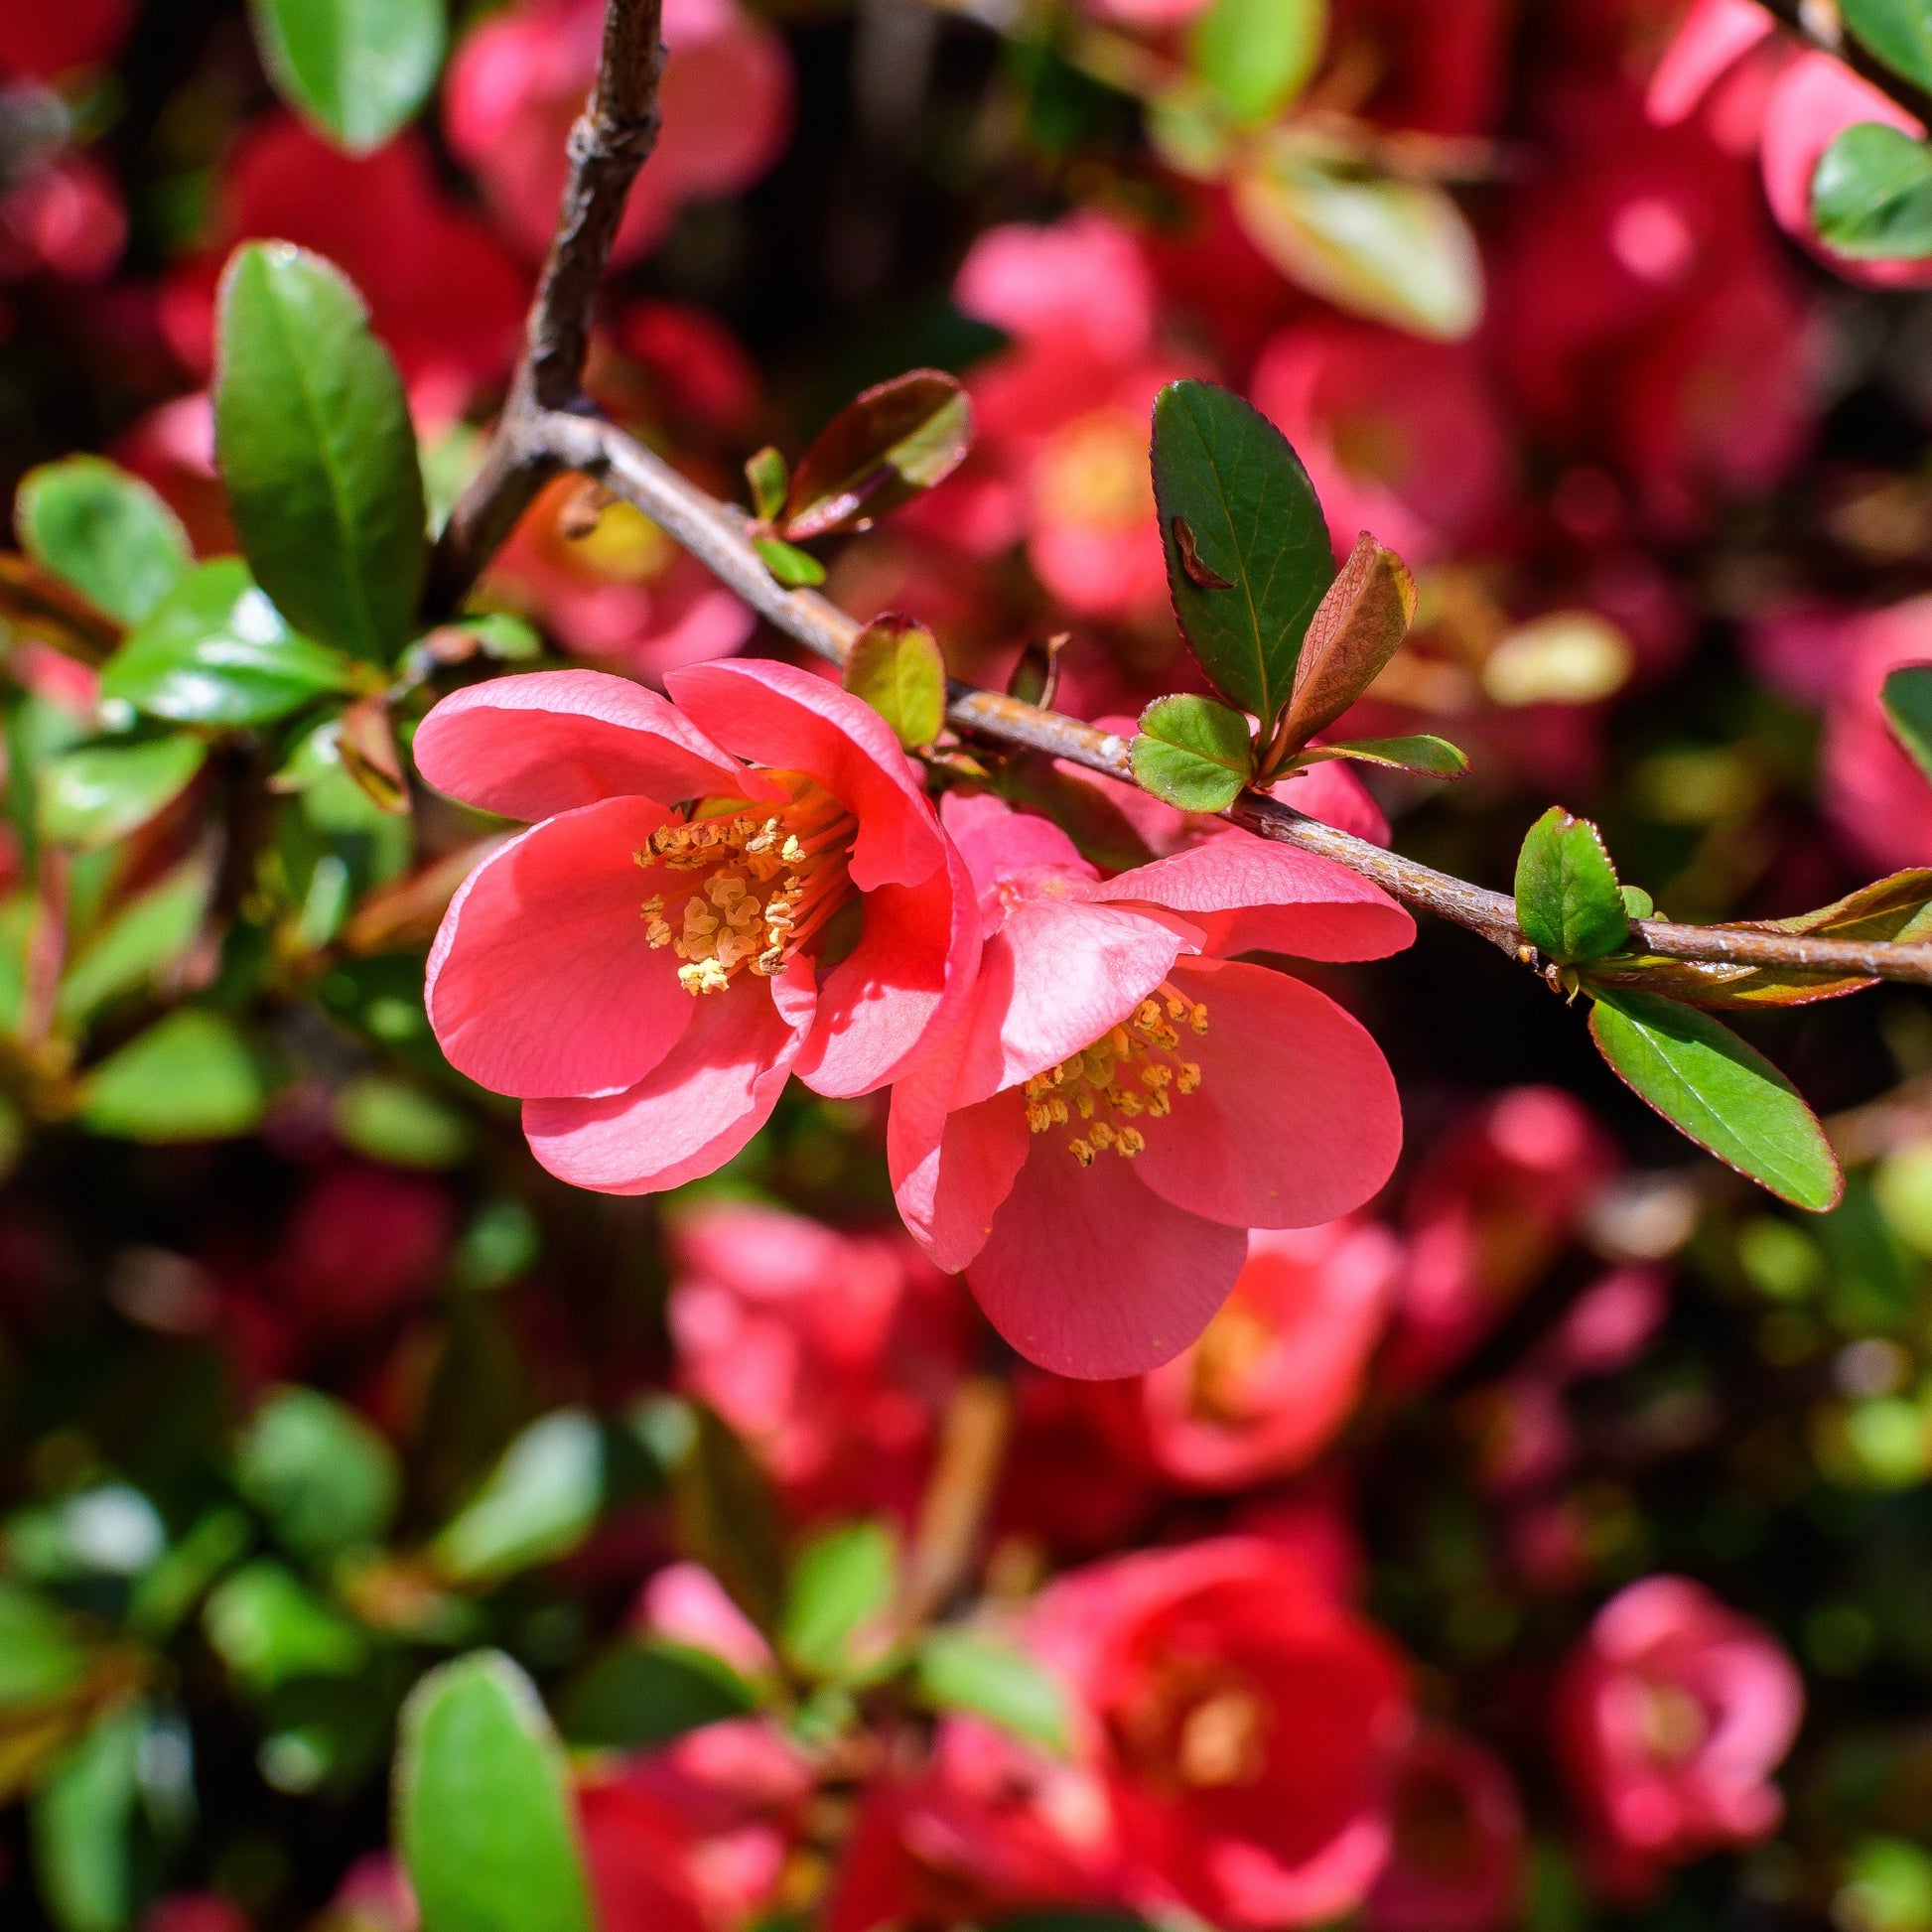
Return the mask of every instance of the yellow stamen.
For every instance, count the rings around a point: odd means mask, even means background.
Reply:
[[[1069,1126],[1077,1114],[1083,1132],[1066,1140],[1066,1149],[1081,1167],[1090,1167],[1097,1156],[1110,1150],[1129,1160],[1146,1151],[1147,1137],[1135,1121],[1165,1119],[1173,1112],[1173,1097],[1192,1094],[1202,1084],[1199,1064],[1174,1058],[1181,1037],[1171,1022],[1184,1020],[1195,1034],[1206,1033],[1206,1006],[1186,999],[1166,982],[1136,1010],[1129,1022],[1111,1028],[1103,1037],[1026,1082],[1023,1091],[1029,1131],[1038,1134]]]

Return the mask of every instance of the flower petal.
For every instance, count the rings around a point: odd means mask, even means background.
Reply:
[[[532,1100],[524,1107],[523,1124],[535,1157],[548,1171],[574,1185],[624,1195],[663,1190],[710,1173],[741,1151],[771,1114],[804,1034],[786,1022],[762,982],[745,982],[692,1002],[698,1012],[681,1040],[653,1071],[626,1092],[598,1098]]]
[[[1183,1035],[1182,1053],[1202,1068],[1197,1092],[1174,1100],[1172,1117],[1146,1127],[1147,1148],[1135,1165],[1145,1184],[1164,1198],[1216,1221],[1238,1228],[1310,1226],[1338,1217],[1360,1205],[1386,1182],[1401,1149],[1402,1115],[1395,1082],[1379,1047],[1361,1025],[1319,991],[1286,974],[1253,965],[1182,961],[1175,975],[1178,989],[1207,1006],[1209,1031],[1202,1036]]]
[[[935,1264],[948,1273],[963,1270],[984,1247],[996,1216],[1031,1149],[1023,1102],[1017,1093],[998,1094],[973,1106],[948,1112],[943,1097],[951,1082],[951,1061],[941,1060],[931,1074],[902,1079],[894,1088],[888,1127],[888,1157],[901,1219]]]
[[[632,855],[666,819],[662,807],[635,796],[610,799],[546,820],[496,851],[471,874],[446,912],[428,963],[425,1002],[439,1040],[452,1065],[487,1088],[527,1098],[609,1093],[631,1086],[661,1060],[690,1025],[694,1001],[677,983],[672,953],[650,948],[640,911],[649,888]]]
[[[940,802],[941,823],[965,860],[977,896],[995,895],[1001,884],[1025,875],[1057,874],[1089,882],[1098,878],[1097,870],[1082,857],[1070,837],[1056,823],[1035,813],[1017,811],[995,794],[948,792]]]
[[[682,710],[735,754],[774,768],[805,772],[843,801],[860,822],[849,869],[854,883],[864,892],[889,884],[912,885],[929,877],[942,862],[942,840],[935,814],[890,727],[872,707],[815,673],[779,662],[716,662],[666,674],[666,684]]]
[[[495,678],[465,688],[442,700],[420,725],[412,746],[417,769],[434,788],[479,808],[512,818],[540,819],[613,796],[639,795],[667,804],[692,796],[775,796],[771,784],[747,772],[663,698],[621,677],[584,668]]]
[[[1183,913],[1204,932],[1207,952],[1221,957],[1248,950],[1272,950],[1310,959],[1352,960],[1385,956],[1413,942],[1413,918],[1381,890],[1347,869],[1320,857],[1235,830],[1079,892],[1091,901],[1148,901]]]
[[[1139,1180],[1136,1163],[1106,1155],[1082,1170],[1056,1136],[1035,1138],[984,1246],[968,1268],[968,1282],[991,1321],[1019,1352],[1052,1372],[1083,1379],[1110,1379],[1146,1372],[1173,1358],[1200,1333],[1231,1290],[1247,1254],[1247,1232],[1208,1221],[1158,1198]]]

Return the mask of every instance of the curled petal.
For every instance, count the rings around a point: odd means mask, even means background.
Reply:
[[[1031,1140],[1020,1095],[1008,1091],[959,1110],[947,1111],[944,1095],[950,1084],[950,1062],[941,1066],[938,1078],[916,1074],[895,1085],[888,1128],[888,1158],[901,1219],[937,1266],[948,1273],[963,1270],[981,1250],[1028,1155]]]
[[[660,1191],[710,1173],[742,1150],[768,1118],[788,1075],[804,1034],[787,1023],[763,983],[751,982],[690,1002],[697,1010],[682,1039],[651,1073],[625,1092],[597,1098],[532,1100],[524,1107],[524,1128],[535,1156],[548,1171],[574,1185],[621,1195]]]
[[[694,1001],[677,983],[673,955],[650,947],[641,908],[648,887],[632,855],[665,820],[664,810],[643,797],[613,798],[545,821],[499,849],[471,874],[446,912],[428,963],[425,1002],[439,1040],[452,1065],[487,1088],[528,1098],[609,1093],[629,1087],[660,1061],[690,1025]]]
[[[577,668],[497,678],[465,688],[440,701],[418,729],[412,751],[418,768],[429,785],[478,808],[513,818],[539,819],[615,796],[639,795],[667,804],[687,798],[717,795],[764,798],[777,795],[770,783],[745,770],[663,698],[621,677]]]

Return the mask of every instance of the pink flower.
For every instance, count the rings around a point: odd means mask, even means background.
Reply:
[[[1252,400],[1282,429],[1308,468],[1331,529],[1345,545],[1349,532],[1366,528],[1418,568],[1481,534],[1506,504],[1511,490],[1511,455],[1499,409],[1474,346],[1423,341],[1369,325],[1332,318],[1301,324],[1277,335],[1263,350],[1251,383]]]
[[[969,883],[885,720],[826,680],[786,665],[730,663],[689,668],[668,678],[676,703],[598,671],[564,671],[495,679],[459,691],[432,710],[414,739],[416,763],[429,783],[482,809],[540,822],[486,859],[452,901],[428,963],[430,1019],[452,1063],[483,1085],[524,1098],[524,1129],[541,1164],[568,1181],[614,1193],[651,1192],[711,1172],[743,1147],[768,1116],[789,1071],[826,1095],[859,1095],[896,1077],[966,990],[978,949]]]
[[[974,241],[955,281],[954,300],[964,312],[1009,332],[1014,346],[969,377],[978,431],[977,449],[957,478],[934,492],[919,512],[919,522],[987,554],[1025,537],[1032,566],[1050,595],[1072,613],[1113,620],[1164,611],[1169,597],[1147,456],[1151,407],[1162,384],[1188,370],[1156,346],[1154,281],[1135,237],[1100,214],[1080,211],[1048,227],[1013,225],[989,229]]]
[[[41,270],[68,282],[92,283],[105,280],[118,264],[127,239],[127,215],[119,187],[108,170],[88,154],[64,152],[30,168],[0,196],[0,280],[22,279]]]
[[[1157,1368],[1198,1335],[1240,1275],[1251,1227],[1305,1227],[1352,1210],[1385,1181],[1401,1145],[1401,1108],[1381,1050],[1354,1020],[1305,981],[1232,958],[1255,948],[1331,960],[1384,956],[1413,937],[1409,915],[1352,872],[1244,834],[1222,837],[1103,882],[1057,827],[985,796],[947,798],[944,817],[971,873],[986,936],[981,975],[954,1031],[894,1092],[888,1151],[902,1218],[942,1269],[964,1272],[987,1314],[1022,1354],[1060,1373],[1099,1379]]]
[[[1302,1230],[1257,1230],[1250,1235],[1247,1260],[1227,1301],[1189,1349],[1133,1385],[1110,1385],[1105,1393],[1158,1471],[1170,1481],[1200,1490],[1234,1490],[1292,1472],[1310,1462],[1339,1430],[1359,1396],[1369,1360],[1387,1318],[1401,1260],[1400,1245],[1378,1225],[1339,1221]]]
[[[1031,1625],[1039,1653],[1070,1684],[1083,1710],[1080,1757],[1102,1771],[1130,1868],[1125,1889],[1143,1906],[1179,1901],[1214,1925],[1260,1928],[1310,1924],[1341,1915],[1361,1903],[1388,1857],[1390,1778],[1410,1724],[1402,1660],[1385,1636],[1335,1599],[1295,1551],[1257,1539],[1226,1537],[1115,1559],[1071,1574],[1042,1593]]]
[[[1628,1587],[1604,1605],[1565,1668],[1556,1696],[1556,1739],[1575,1795],[1593,1837],[1605,1889],[1622,1896],[1642,1895],[1660,1869],[1715,1850],[1756,1844],[1774,1831],[1782,1814],[1782,1798],[1770,1779],[1796,1735],[1803,1712],[1802,1681],[1784,1650],[1760,1624],[1731,1610],[1700,1584],[1675,1576],[1654,1576]]]
[[[887,1508],[908,1517],[923,1489],[936,1418],[966,1367],[965,1299],[899,1236],[850,1236],[774,1208],[736,1202],[705,1205],[680,1218],[671,1232],[677,1267],[667,1312],[682,1386],[705,1399],[742,1434],[801,1519]]]
[[[1507,83],[1509,45],[1515,22],[1511,0],[1335,0],[1328,44],[1330,69],[1374,76],[1364,111],[1376,121],[1446,134],[1476,133],[1493,125],[1502,105]]]
[[[1497,1932],[1519,1921],[1524,1830],[1519,1802],[1508,1767],[1489,1749],[1458,1732],[1428,1727],[1414,1739],[1397,1770],[1393,1808],[1393,1848],[1390,1861],[1369,1897],[1366,1918],[1370,1932]]]
[[[452,63],[446,93],[446,128],[452,150],[476,171],[509,240],[533,260],[547,250],[566,174],[566,142],[595,74],[605,9],[601,0],[523,0],[483,21],[464,40]],[[613,255],[619,264],[634,261],[657,245],[686,202],[735,195],[755,183],[775,161],[789,132],[792,86],[784,43],[770,28],[743,14],[734,0],[666,0],[661,31],[668,53],[660,88],[661,130],[654,152],[631,192]]]
[[[141,1932],[250,1932],[250,1922],[237,1906],[213,1892],[177,1892],[161,1899],[150,1910],[142,1923]]]

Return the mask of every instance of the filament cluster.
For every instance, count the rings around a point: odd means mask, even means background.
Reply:
[[[1165,981],[1130,1017],[1084,1049],[1024,1083],[1027,1122],[1033,1134],[1068,1129],[1067,1150],[1083,1169],[1108,1150],[1130,1160],[1146,1150],[1146,1138],[1137,1121],[1167,1117],[1175,1097],[1193,1094],[1202,1080],[1199,1064],[1179,1057],[1183,1025],[1196,1036],[1207,1033],[1206,1005],[1191,1001]]]

